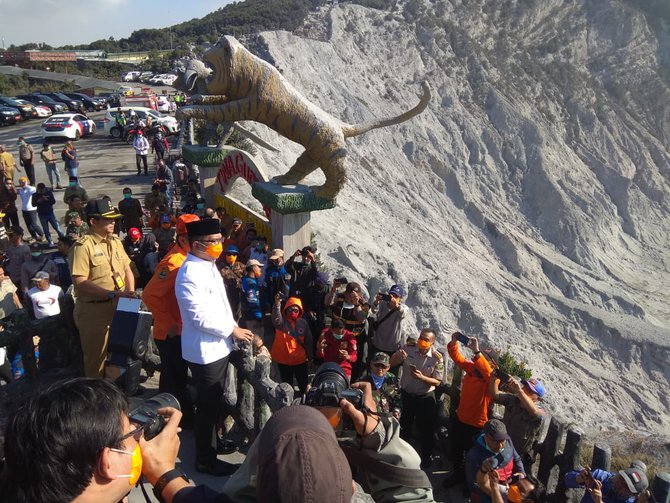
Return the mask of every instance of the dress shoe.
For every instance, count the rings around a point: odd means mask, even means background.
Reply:
[[[238,469],[239,465],[233,464],[217,459],[212,462],[206,464],[202,463],[196,462],[195,467],[197,472],[209,474],[215,476],[225,476],[230,475]]]

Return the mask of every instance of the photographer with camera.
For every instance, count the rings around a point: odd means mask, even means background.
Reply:
[[[34,395],[9,418],[5,432],[5,458],[4,485],[0,491],[0,499],[9,503],[70,503],[117,503],[130,492],[142,473],[156,489],[157,496],[169,503],[178,491],[190,485],[179,469],[175,471],[175,462],[179,448],[178,425],[182,415],[176,408],[160,406],[166,404],[178,405],[171,395],[159,395],[140,407],[141,413],[130,417],[127,399],[119,389],[105,379],[77,378],[59,382]],[[134,419],[146,422],[133,424]]]
[[[362,375],[367,343],[367,322],[370,306],[364,299],[361,294],[361,286],[355,282],[347,282],[346,278],[336,278],[330,291],[326,296],[324,301],[326,306],[332,306],[332,310],[331,315],[333,320],[339,319],[343,321],[346,330],[351,331],[356,338],[357,352],[357,363],[353,365],[351,378],[354,382]],[[345,293],[338,293],[339,287],[346,284]]]
[[[407,315],[408,310],[406,306],[401,303],[404,293],[404,289],[399,285],[392,285],[386,294],[378,292],[372,305],[373,331],[369,352],[371,355],[380,352],[386,353],[390,356],[401,347],[403,339],[402,328],[402,324]]]
[[[580,470],[575,470],[567,473],[564,478],[565,486],[569,488],[585,487],[585,492],[580,503],[634,503],[638,497],[644,496],[649,485],[646,470],[646,465],[641,461],[637,460],[632,462],[629,468],[615,472],[610,472],[598,469],[592,470],[587,466]]]
[[[449,430],[450,450],[449,455],[452,465],[452,474],[444,480],[443,487],[450,488],[465,483],[464,454],[472,445],[472,439],[481,433],[482,428],[488,419],[488,410],[491,398],[488,394],[488,384],[492,369],[486,358],[481,354],[477,337],[469,337],[457,331],[452,334],[451,340],[447,346],[449,355],[456,365],[465,373],[462,379],[460,402],[455,414],[451,418]],[[460,348],[461,343],[473,351],[473,358],[469,361],[461,354]],[[464,487],[464,494],[468,493],[468,489]]]
[[[508,486],[514,480],[525,477],[525,471],[520,457],[514,448],[504,424],[499,419],[491,419],[485,423],[482,433],[475,439],[474,444],[466,455],[465,464],[465,469],[468,487],[471,492],[471,500],[483,503],[491,503],[490,493],[485,492],[477,483],[477,472],[485,473],[494,470],[498,472],[500,483]]]
[[[289,295],[301,298],[304,302],[304,296],[310,287],[314,284],[318,270],[316,259],[316,248],[309,246],[305,246],[301,250],[297,250],[285,263],[285,268],[287,272],[292,278]],[[301,257],[301,262],[296,262],[297,257]]]
[[[494,402],[505,406],[505,411],[502,420],[506,426],[515,449],[521,455],[525,466],[527,457],[532,449],[540,430],[545,412],[539,405],[545,394],[544,384],[538,379],[531,379],[518,381],[508,374],[500,369],[494,369],[489,381],[489,394]],[[499,383],[504,386],[507,392],[500,392]]]
[[[361,480],[375,501],[401,501],[434,502],[430,481],[419,468],[420,459],[412,447],[400,439],[398,422],[394,418],[377,415],[369,383],[355,383],[348,389],[346,376],[338,366],[327,362],[317,370],[311,387],[303,400],[304,404],[284,408],[274,413],[252,445],[242,466],[225,484],[223,492],[232,501],[249,503],[257,501],[333,503],[352,501],[353,495],[363,491],[352,479],[349,463],[357,466]],[[212,501],[204,489],[191,490],[194,498],[187,501]]]

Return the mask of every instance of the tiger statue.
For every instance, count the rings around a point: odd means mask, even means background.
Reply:
[[[208,95],[194,96],[192,101],[198,104],[177,109],[176,119],[198,118],[218,122],[250,120],[262,123],[289,139],[304,146],[305,150],[287,173],[274,178],[275,182],[284,185],[300,183],[308,174],[320,168],[323,172],[327,181],[321,186],[313,189],[315,196],[333,200],[347,181],[345,139],[379,128],[401,123],[421,113],[427,106],[432,95],[428,84],[424,82],[422,97],[415,107],[395,117],[359,124],[347,124],[337,119],[310,102],[285,79],[276,68],[251,53],[234,37],[224,36],[211,48],[204,53],[203,59],[213,71],[207,82]]]

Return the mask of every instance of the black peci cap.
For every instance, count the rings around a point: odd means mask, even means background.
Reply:
[[[220,221],[217,219],[210,218],[208,219],[203,219],[198,221],[190,222],[186,224],[186,230],[189,237],[193,237],[210,235],[219,234],[221,233],[220,225]]]

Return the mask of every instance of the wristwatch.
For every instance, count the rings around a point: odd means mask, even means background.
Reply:
[[[158,502],[164,503],[164,500],[162,496],[162,493],[167,484],[173,480],[180,477],[189,482],[188,478],[181,469],[177,468],[168,471],[161,476],[157,481],[153,489],[154,496],[160,501]]]

